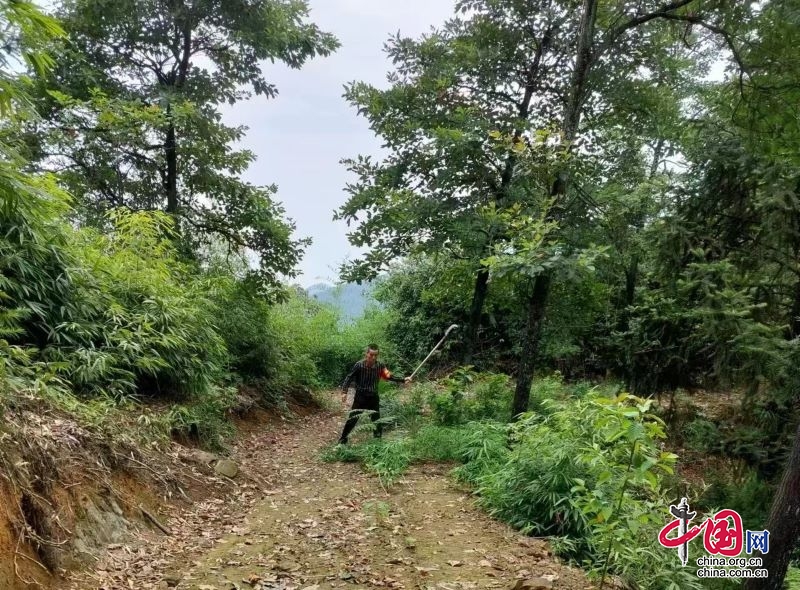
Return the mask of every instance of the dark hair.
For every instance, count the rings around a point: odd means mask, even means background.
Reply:
[[[365,352],[367,352],[371,350],[377,352],[379,352],[379,347],[375,344],[369,344],[366,349]]]

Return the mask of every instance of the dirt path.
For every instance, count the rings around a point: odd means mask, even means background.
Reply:
[[[152,531],[143,532],[137,544],[111,546],[106,558],[92,570],[73,576],[70,590],[146,590],[176,586],[180,590],[380,588],[417,589],[513,588],[518,579],[542,578],[543,585],[566,590],[591,588],[581,571],[560,565],[550,555],[544,542],[526,538],[482,514],[466,491],[456,487],[444,466],[416,466],[386,493],[377,479],[353,464],[326,464],[319,461],[319,451],[336,438],[342,416],[315,414],[294,422],[252,431],[239,439],[234,455],[246,476],[230,484],[226,494],[175,512],[166,522],[173,534],[168,537]]]

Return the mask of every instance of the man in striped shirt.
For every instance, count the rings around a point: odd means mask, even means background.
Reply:
[[[377,387],[380,379],[401,383],[407,383],[411,381],[410,377],[403,378],[393,376],[386,366],[378,361],[379,350],[376,345],[372,344],[367,347],[364,359],[355,363],[342,385],[342,402],[346,401],[347,392],[351,383],[355,385],[355,394],[352,407],[339,440],[339,444],[346,444],[350,433],[355,427],[361,414],[369,413],[374,425],[374,437],[380,438],[382,430],[380,422],[379,401]]]

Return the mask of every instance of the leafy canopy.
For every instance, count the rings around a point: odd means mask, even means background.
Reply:
[[[278,91],[261,70],[263,60],[280,61],[297,68],[316,55],[328,55],[339,45],[335,38],[307,21],[308,5],[301,0],[217,1],[150,0],[146,1],[65,0],[57,11],[71,38],[53,49],[60,59],[53,75],[39,79],[40,107],[48,119],[28,128],[31,154],[43,168],[54,170],[77,199],[80,220],[103,227],[107,210],[123,206],[136,210],[163,210],[175,216],[184,251],[199,257],[214,240],[222,240],[236,252],[248,249],[257,255],[264,284],[276,284],[278,275],[292,275],[307,240],[292,238],[294,227],[274,199],[275,186],[254,186],[239,178],[255,158],[251,152],[232,148],[247,129],[223,125],[219,106],[256,96],[273,97]]]

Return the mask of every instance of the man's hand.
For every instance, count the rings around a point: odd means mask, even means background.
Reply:
[[[405,384],[408,384],[412,382],[412,378],[413,377],[409,376],[405,378],[404,381]]]

